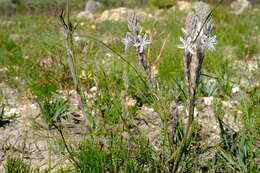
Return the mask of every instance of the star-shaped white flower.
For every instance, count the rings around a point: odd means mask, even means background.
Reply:
[[[209,49],[211,51],[215,51],[216,49],[215,50],[215,46],[217,43],[215,34],[214,36],[208,36],[204,35],[201,40],[201,42],[203,46],[205,49]]]
[[[124,39],[123,40],[123,41],[125,45],[125,51],[130,47],[134,46],[133,45],[133,37],[131,33],[129,32],[128,31]]]
[[[186,40],[181,37],[180,36],[180,41],[184,44],[182,45],[178,45],[178,48],[185,49],[185,53],[188,53],[195,54],[194,50],[193,49],[194,47],[192,43],[192,38],[191,37],[187,37],[187,39]]]
[[[147,45],[151,44],[151,40],[147,40],[147,35],[146,33],[143,37],[140,35],[137,36],[137,41],[132,45],[138,49],[138,53],[143,53],[144,51],[147,47]]]

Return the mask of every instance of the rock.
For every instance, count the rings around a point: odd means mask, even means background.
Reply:
[[[90,0],[88,1],[87,2],[85,8],[85,10],[86,12],[95,13],[99,11],[102,7],[103,5],[99,2],[91,0]]]
[[[197,1],[199,2],[195,2],[192,4],[192,8],[194,9],[201,10],[199,9],[204,10],[205,10],[206,14],[204,15],[207,15],[209,10],[210,10],[210,5],[209,4],[202,1]]]
[[[119,8],[110,10],[106,10],[102,13],[100,17],[100,21],[104,21],[108,20],[113,21],[122,21],[127,20],[128,14],[132,12],[135,12],[138,17],[141,18],[149,18],[153,17],[152,14],[148,14],[142,11],[138,10],[133,10],[128,8],[123,7]]]
[[[139,19],[142,18],[143,20],[143,18],[147,19],[148,18],[153,18],[155,17],[151,14],[148,14],[140,10],[133,10],[128,8],[122,7],[118,8],[109,10],[105,10],[101,15],[97,14],[94,14],[89,11],[83,11],[78,14],[76,18],[79,20],[84,20],[86,19],[93,20],[101,22],[106,21],[116,21],[114,22],[121,21],[126,21],[128,17],[128,14],[132,12],[135,12]]]
[[[186,1],[177,1],[177,8],[178,10],[187,12],[188,11],[191,9],[191,3],[190,3]]]
[[[231,3],[231,8],[234,9],[234,13],[236,14],[240,14],[249,9],[252,7],[251,2],[247,0],[237,0]]]
[[[8,26],[13,25],[17,24],[16,23],[15,21],[2,21],[0,25]]]
[[[232,94],[235,94],[239,92],[240,91],[240,87],[238,85],[234,85],[232,88]]]
[[[136,105],[137,101],[134,99],[130,97],[126,97],[125,103],[127,107],[131,107]]]
[[[130,11],[130,9],[122,7],[122,8],[115,9],[109,10],[104,11],[101,15],[100,20],[102,21],[109,20],[114,21],[118,21],[123,20],[127,18],[128,14]]]
[[[250,58],[252,59],[248,61],[247,64],[247,68],[249,72],[253,72],[258,70],[259,69],[260,57],[254,56],[256,57]]]
[[[151,145],[152,146],[153,146],[155,150],[159,150],[160,149],[162,145],[161,140],[162,142],[161,135],[162,124],[160,118],[160,117],[156,111],[151,107],[146,106],[142,106],[141,110],[139,111],[138,111],[137,115],[134,120],[135,122],[138,126],[142,135],[144,135],[150,141]]]
[[[203,103],[208,106],[212,105],[214,100],[214,97],[212,96],[208,97],[202,97],[201,99],[202,103]]]
[[[15,41],[22,40],[23,38],[24,37],[18,34],[10,34],[9,37],[10,40]]]
[[[77,17],[76,15],[77,20],[86,20],[84,19],[94,20],[96,18],[95,15],[94,16],[91,12],[87,11],[80,11],[82,12],[78,13]]]

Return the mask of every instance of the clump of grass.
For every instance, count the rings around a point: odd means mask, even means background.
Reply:
[[[40,101],[39,101],[38,105],[39,104],[42,116],[43,119],[50,129],[51,128],[58,124],[57,123],[61,121],[62,118],[66,118],[68,116],[72,115],[73,111],[69,110],[67,103],[67,101],[60,97],[56,95],[51,98],[46,98]]]
[[[22,158],[13,158],[9,157],[9,159],[8,157],[4,166],[5,172],[8,173],[30,173],[31,171],[31,169],[29,165],[25,164]]]
[[[79,164],[83,171],[84,172],[94,172],[92,173],[104,172],[105,169],[106,171],[106,166],[109,162],[107,159],[106,153],[105,153],[101,147],[102,146],[95,145],[91,143],[87,142],[85,142],[79,146],[79,151],[77,154],[77,159],[79,160]]]
[[[65,148],[69,154],[72,162],[80,171],[81,169],[81,168],[78,163],[75,159],[70,147],[69,146],[66,141],[63,132],[63,126],[61,120],[63,118],[65,118],[71,115],[74,112],[68,109],[67,101],[58,96],[54,96],[54,97],[50,99],[46,99],[38,101],[39,106],[40,106],[42,117],[45,122],[48,126],[49,129],[53,128],[57,130],[59,133],[61,137],[61,141],[64,145]],[[35,121],[32,122],[35,124],[39,127],[43,126],[41,125]]]

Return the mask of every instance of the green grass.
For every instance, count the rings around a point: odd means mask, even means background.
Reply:
[[[170,118],[170,105],[172,100],[179,97],[181,103],[185,103],[187,94],[185,86],[182,60],[183,51],[177,48],[181,34],[181,29],[184,25],[185,14],[180,12],[165,12],[158,21],[141,21],[142,28],[156,34],[152,44],[149,48],[151,60],[156,58],[164,41],[169,34],[167,43],[163,51],[161,59],[157,66],[158,70],[157,78],[161,88],[160,93],[161,97],[160,102],[146,87],[135,71],[112,52],[96,41],[86,37],[84,41],[75,42],[74,47],[77,71],[80,81],[81,88],[87,91],[98,83],[99,93],[95,101],[87,102],[85,106],[92,125],[86,137],[77,145],[68,141],[68,145],[72,148],[73,155],[84,172],[169,172],[172,167],[171,163],[165,166],[165,161],[176,148],[172,145],[167,133],[167,122]],[[51,126],[58,122],[62,116],[70,113],[70,105],[59,97],[52,97],[59,90],[71,90],[73,86],[66,60],[65,41],[60,24],[57,16],[49,16],[33,14],[27,15],[0,16],[0,21],[12,20],[16,23],[11,25],[0,25],[0,68],[7,68],[0,76],[0,81],[6,81],[10,86],[32,94],[34,99],[38,101],[41,108],[42,118],[47,125]],[[217,52],[208,52],[203,65],[203,73],[207,75],[202,76],[198,96],[204,97],[213,96],[217,99],[234,99],[232,92],[232,86],[239,83],[238,69],[230,68],[233,62],[239,60],[246,61],[260,54],[259,42],[256,38],[260,33],[260,15],[253,10],[241,15],[234,15],[225,7],[221,7],[213,14],[216,20]],[[197,143],[198,135],[194,134],[191,147],[187,148],[182,159],[182,166],[180,172],[193,172],[205,170],[209,172],[256,172],[260,169],[256,162],[259,152],[259,117],[259,88],[251,87],[238,96],[237,108],[243,113],[238,115],[243,119],[243,128],[231,139],[228,131],[229,127],[224,126],[222,143],[218,145],[216,155],[204,165],[200,165],[197,160],[199,152],[203,152],[199,143]],[[119,53],[142,74],[133,49],[125,51],[122,39],[127,31],[127,22],[105,22],[81,21],[85,23],[77,29],[77,35],[91,35],[102,41],[107,37],[114,37],[114,41],[108,42],[109,46]],[[163,145],[157,152],[153,147],[136,123],[140,109],[144,105],[154,108],[158,114],[158,120],[163,124],[160,130]],[[11,171],[29,171],[28,166],[18,159],[7,159],[5,169]],[[40,6],[53,3],[45,1],[23,1],[18,9],[23,9],[31,6],[36,8]],[[137,104],[127,109],[122,105],[123,93],[137,101]],[[216,103],[215,115],[221,117],[224,112],[221,111],[223,106]],[[131,144],[127,143],[123,136],[124,131],[131,135]],[[179,143],[183,132],[181,121],[179,127]],[[16,41],[9,38],[11,34],[20,35]],[[5,9],[9,2],[0,2],[4,4],[0,9]],[[91,109],[96,111],[95,117],[91,115]],[[215,81],[214,85],[209,81],[214,77]],[[96,29],[91,29],[91,25],[95,25]],[[107,53],[113,55],[108,58]],[[64,148],[59,151],[64,153]],[[44,64],[44,60],[50,61]],[[200,133],[199,128],[195,132]],[[232,56],[228,55],[231,50]]]
[[[16,158],[8,158],[4,166],[5,170],[6,173],[30,173],[30,166],[24,163],[23,160],[24,159]]]

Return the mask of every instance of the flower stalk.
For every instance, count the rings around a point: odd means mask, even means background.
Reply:
[[[190,142],[193,131],[194,123],[194,111],[196,99],[196,92],[199,82],[200,75],[203,62],[205,55],[207,49],[214,51],[216,42],[216,36],[212,36],[211,34],[214,29],[213,19],[211,17],[212,12],[207,4],[201,2],[201,5],[196,8],[194,12],[189,13],[186,19],[186,28],[182,30],[184,36],[179,39],[183,44],[177,47],[184,49],[184,57],[183,55],[185,73],[188,89],[189,98],[188,116],[188,120],[186,128],[184,137],[180,145],[167,161],[167,163],[173,160],[173,173],[178,171],[180,161],[185,150],[188,146]]]
[[[126,36],[123,41],[124,41],[125,46],[125,50],[129,48],[130,47],[135,47],[136,49],[139,64],[142,68],[144,72],[146,77],[149,81],[153,89],[157,90],[158,89],[158,85],[156,80],[155,75],[152,70],[152,64],[150,63],[146,54],[146,50],[148,45],[151,44],[152,41],[151,40],[147,40],[147,34],[142,35],[142,30],[139,30],[138,26],[138,22],[137,17],[135,13],[130,13],[128,17],[128,24],[129,32],[127,32]]]
[[[66,40],[66,41],[67,61],[69,65],[70,72],[72,77],[75,90],[76,90],[80,108],[83,116],[83,120],[86,121],[86,113],[84,109],[84,97],[82,92],[80,88],[78,80],[75,66],[73,50],[73,34],[76,29],[77,26],[73,26],[70,20],[70,9],[69,0],[67,0],[66,9],[66,15],[63,10],[60,16],[60,20],[62,23],[64,28]]]

